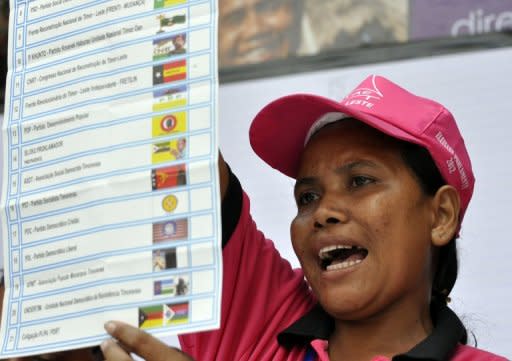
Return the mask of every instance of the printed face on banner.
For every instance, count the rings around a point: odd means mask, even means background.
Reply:
[[[317,3],[313,6],[309,6],[306,10],[307,21],[310,26],[311,36],[314,40],[315,53],[325,50],[337,49],[354,48],[369,44],[392,43],[407,41],[408,25],[408,12],[409,2],[405,0],[388,1],[384,0],[353,0],[337,1],[331,0]]]
[[[299,43],[302,0],[219,0],[219,24],[220,28],[219,45],[219,51],[220,63],[222,67],[256,63],[285,58],[295,53]]]
[[[398,42],[407,41],[408,27],[408,0],[389,1],[383,0],[327,0],[323,1],[285,0],[219,0],[219,55],[221,68],[233,66],[259,63],[296,56],[317,54],[327,50],[359,47],[363,44]]]

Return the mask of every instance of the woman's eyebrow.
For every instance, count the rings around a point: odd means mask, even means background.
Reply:
[[[316,177],[303,177],[305,178],[300,178],[296,180],[296,182],[294,186],[294,193],[296,192],[299,187],[306,185],[312,185],[317,183],[317,181]]]
[[[355,169],[364,167],[379,168],[378,164],[372,161],[368,160],[357,160],[359,161],[355,161],[344,164],[341,166],[336,168],[335,172],[338,174],[343,174]]]

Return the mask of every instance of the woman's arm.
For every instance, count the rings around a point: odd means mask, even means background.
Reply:
[[[220,185],[221,200],[224,200],[228,187],[229,183],[229,172],[228,167],[223,157],[221,152],[219,150],[218,162],[218,166]]]

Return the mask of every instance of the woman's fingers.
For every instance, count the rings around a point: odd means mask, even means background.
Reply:
[[[110,321],[104,326],[108,333],[118,340],[119,344],[111,340],[105,341],[102,345],[102,350],[106,361],[125,361],[132,360],[128,352],[133,352],[148,361],[188,361],[193,360],[179,350],[170,347],[156,338],[145,332],[137,328],[121,322],[115,321]]]
[[[118,344],[114,340],[110,339],[111,340],[106,340],[102,342],[101,347],[104,357],[106,361],[133,361],[133,360],[127,351],[126,351]]]

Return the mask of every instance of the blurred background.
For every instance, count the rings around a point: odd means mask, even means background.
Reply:
[[[509,44],[511,40],[499,40],[487,35],[512,31],[512,0],[324,0],[219,0],[219,54],[221,74],[221,82],[300,72],[321,66],[333,68],[405,58],[428,56],[442,52],[466,51],[471,48],[502,46],[504,41]]]
[[[219,50],[220,82],[226,82],[306,71],[311,68],[332,68],[415,57],[428,56],[438,53],[467,51],[476,47],[492,48],[511,44],[510,37],[482,37],[482,35],[512,32],[512,0],[280,0],[219,0]],[[0,0],[0,83],[5,84],[8,17],[8,0]],[[3,106],[4,86],[0,90],[0,102]]]

